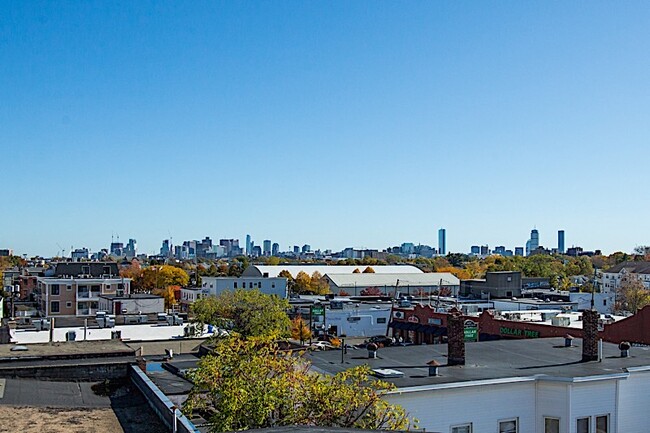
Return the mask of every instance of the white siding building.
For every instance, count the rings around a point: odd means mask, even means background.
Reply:
[[[650,407],[650,348],[633,346],[629,357],[623,357],[615,344],[603,343],[602,361],[581,362],[581,339],[574,340],[573,347],[564,347],[564,338],[548,338],[531,340],[503,340],[466,344],[466,364],[462,366],[446,366],[447,344],[380,348],[377,359],[358,359],[366,357],[348,355],[345,359],[346,365],[341,367],[339,351],[311,353],[315,369],[329,373],[335,373],[358,364],[369,364],[372,369],[390,368],[403,374],[401,378],[385,379],[398,387],[386,396],[387,401],[403,406],[410,415],[419,420],[418,426],[428,432],[457,433],[644,433],[650,431],[646,408]],[[441,364],[438,376],[430,376],[427,362],[435,360]]]
[[[245,277],[241,277],[202,277],[201,296],[216,296],[227,290],[232,291],[239,289],[251,290],[256,289],[263,293],[271,295],[275,295],[283,299],[288,298],[287,278]]]
[[[647,289],[650,289],[650,262],[627,262],[620,263],[606,270],[601,273],[601,286],[603,292],[613,292],[620,288],[621,281],[627,276],[637,279],[642,282]]]

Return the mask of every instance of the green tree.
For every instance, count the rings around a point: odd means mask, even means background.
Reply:
[[[295,425],[370,429],[377,430],[405,430],[413,425],[403,408],[388,403],[382,397],[386,392],[395,388],[392,384],[369,378],[369,366],[356,367],[329,377],[310,370],[310,364],[304,357],[288,355],[280,352],[277,345],[268,341],[257,339],[244,340],[230,338],[219,341],[213,354],[200,359],[197,369],[188,374],[194,385],[182,410],[188,414],[197,409],[212,412],[210,432],[235,431],[271,427]]]
[[[288,301],[275,296],[263,294],[258,290],[248,290],[238,289],[234,291],[225,291],[217,296],[204,297],[194,302],[192,309],[195,321],[202,324],[211,324],[234,331],[244,337],[259,336],[289,337],[290,321],[286,313],[289,306]]]
[[[279,272],[278,277],[285,278],[287,278],[287,284],[288,292],[291,294],[295,293],[295,281],[291,273],[287,270],[283,270]]]

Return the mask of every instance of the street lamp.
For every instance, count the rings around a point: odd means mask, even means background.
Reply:
[[[346,353],[346,349],[345,342],[346,334],[342,334],[340,335],[341,341],[341,363],[344,363],[344,354]]]

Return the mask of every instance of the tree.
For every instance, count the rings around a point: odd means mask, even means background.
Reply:
[[[145,291],[151,292],[155,289],[163,289],[169,286],[187,286],[189,282],[189,276],[185,270],[174,266],[166,265],[159,266],[152,266],[142,270],[142,283],[141,287]]]
[[[311,332],[307,324],[300,314],[291,320],[291,337],[296,340],[298,340],[302,343],[307,339],[311,338]]]
[[[176,290],[180,290],[180,286],[168,286],[167,288],[156,289],[152,292],[156,295],[164,297],[165,309],[169,309],[177,303],[175,294]]]
[[[372,273],[374,274],[375,272],[373,268],[369,266],[367,267],[366,267],[362,273]]]
[[[303,271],[301,271],[296,275],[294,287],[296,293],[303,294],[311,293],[311,277]]]
[[[310,279],[310,292],[317,295],[322,295],[330,293],[330,289],[328,281],[322,276],[320,272],[314,271]]]
[[[634,275],[626,274],[622,279],[616,294],[617,304],[617,309],[627,310],[635,314],[637,311],[650,304],[650,291],[648,291],[640,280]]]
[[[231,329],[244,337],[259,336],[267,336],[286,337],[290,335],[289,331],[291,324],[286,312],[289,307],[288,301],[275,296],[263,294],[258,290],[248,290],[238,289],[234,291],[225,291],[214,297],[206,297],[196,300],[192,306],[195,321],[204,324],[212,324],[227,329]]]
[[[287,278],[287,283],[288,293],[293,294],[295,289],[295,281],[291,273],[287,270],[283,270],[279,272],[278,277],[285,278]]]
[[[414,425],[402,407],[390,404],[382,398],[385,393],[396,387],[390,383],[369,379],[369,366],[359,366],[329,377],[310,370],[310,364],[304,357],[281,353],[277,345],[267,340],[229,338],[218,342],[213,355],[204,356],[189,376],[194,385],[183,408],[184,413],[191,414],[193,410],[205,410],[214,413],[210,418],[211,432],[232,431],[281,426],[298,425],[370,429],[375,430],[404,430]]]

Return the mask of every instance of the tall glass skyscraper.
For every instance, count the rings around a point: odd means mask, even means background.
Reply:
[[[446,243],[446,231],[444,228],[440,228],[438,232],[438,254],[441,255],[445,255],[447,254]]]
[[[530,239],[527,241],[526,246],[526,256],[530,255],[531,252],[535,250],[539,247],[539,234],[537,229],[532,229],[531,232]]]
[[[565,253],[565,234],[564,230],[559,230],[558,233],[558,251],[561,255]]]

